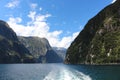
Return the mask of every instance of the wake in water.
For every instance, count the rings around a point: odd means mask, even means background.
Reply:
[[[55,69],[54,69],[50,72],[49,73],[44,79],[45,80],[92,80],[89,76],[82,73],[83,72],[79,72],[76,70],[72,69],[68,69],[64,67],[63,68],[59,67]]]

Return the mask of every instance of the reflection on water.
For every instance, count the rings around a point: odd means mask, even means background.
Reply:
[[[92,66],[76,65],[72,65],[56,64],[0,64],[0,80],[120,80],[120,66]]]

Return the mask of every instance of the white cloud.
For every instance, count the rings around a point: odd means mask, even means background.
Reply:
[[[14,8],[18,6],[20,2],[18,1],[20,0],[12,0],[12,1],[6,4],[5,7],[12,8]]]
[[[33,8],[33,10],[37,8],[38,4],[34,3],[31,3],[30,6],[32,10]]]
[[[21,23],[22,21],[22,19],[18,17],[16,19],[12,18],[9,18],[9,20],[13,23]]]
[[[27,16],[33,20],[31,21],[34,21],[36,13],[35,11],[30,11],[28,15]]]
[[[110,3],[112,3],[116,2],[116,0],[114,0]]]
[[[30,11],[28,15],[28,16],[31,20],[30,22],[26,23],[26,25],[19,24],[23,21],[22,20],[20,17],[13,18],[15,17],[10,17],[8,21],[8,23],[13,30],[18,34],[16,35],[25,36],[34,36],[43,37],[47,38],[52,46],[59,47],[65,47],[65,48],[69,47],[70,44],[78,34],[80,32],[73,33],[73,35],[64,37],[61,39],[60,40],[60,36],[63,32],[62,30],[58,30],[51,32],[50,33],[50,28],[47,22],[47,18],[51,16],[50,14],[46,14],[44,15],[38,14],[34,11]]]
[[[29,17],[30,17],[32,21],[27,23],[27,26],[23,25],[22,25],[19,23],[23,20],[19,17],[15,18],[14,17],[10,17],[8,22],[11,28],[13,28],[13,30],[18,34],[16,35],[29,36],[34,36],[45,37],[47,34],[49,30],[49,27],[46,21],[45,20],[48,16],[49,18],[48,14],[44,15],[40,15],[34,14],[37,12],[30,12],[28,16]]]
[[[42,11],[42,7],[40,7],[39,10]]]
[[[72,34],[72,36],[63,37],[61,41],[60,42],[59,47],[65,47],[65,48],[69,47],[71,42],[76,38],[79,33],[80,32],[76,32]]]
[[[65,33],[69,34],[72,32],[68,31]]]

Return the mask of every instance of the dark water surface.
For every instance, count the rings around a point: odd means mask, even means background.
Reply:
[[[120,80],[120,66],[92,66],[86,65],[88,66],[82,65],[72,65],[56,64],[0,64],[0,80]]]

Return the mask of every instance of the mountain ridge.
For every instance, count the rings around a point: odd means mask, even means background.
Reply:
[[[98,64],[115,63],[120,63],[120,58],[119,60],[120,55],[119,53],[120,47],[119,49],[120,39],[120,20],[120,0],[117,0],[116,2],[106,7],[101,11],[94,17],[88,21],[84,28],[79,34],[68,49],[67,52],[65,63],[76,64]]]
[[[25,45],[23,45],[19,42],[16,34],[9,26],[5,21],[0,20],[0,63],[25,63],[34,62],[34,60],[30,53],[29,52],[24,46]]]
[[[46,38],[33,37],[35,36],[25,37],[20,36],[18,37],[21,43],[23,43],[30,52],[34,57],[35,59],[36,57],[36,62],[40,63],[38,62],[43,63],[58,63],[63,62],[63,60],[57,53],[57,51],[56,53],[50,45],[49,42]]]

